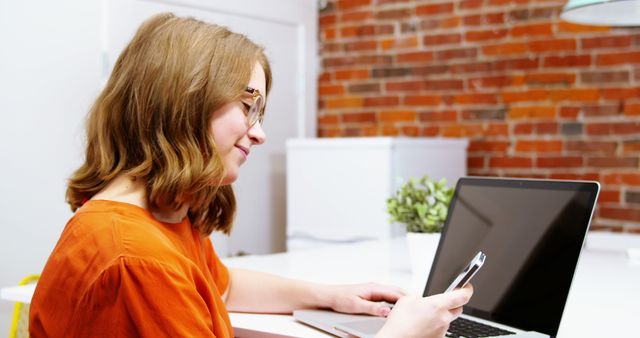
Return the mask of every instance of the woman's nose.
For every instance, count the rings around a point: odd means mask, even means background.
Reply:
[[[248,135],[252,142],[253,143],[257,145],[263,144],[266,140],[266,135],[260,123],[256,123],[248,130]]]

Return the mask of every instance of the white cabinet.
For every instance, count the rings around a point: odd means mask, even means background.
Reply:
[[[469,142],[464,139],[375,137],[371,138],[337,138],[289,139],[286,144],[287,160],[287,250],[316,246],[329,242],[355,241],[367,239],[386,238],[403,232],[391,226],[386,211],[386,201],[401,184],[411,177],[420,177],[426,174],[435,179],[446,178],[452,187],[459,177],[466,176],[466,150]]]

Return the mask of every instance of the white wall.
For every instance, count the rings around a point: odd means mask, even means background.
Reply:
[[[81,160],[84,116],[99,90],[101,71],[100,44],[100,1],[69,0],[55,1],[15,1],[1,0],[0,5],[0,227],[0,287],[14,285],[25,275],[40,272],[71,212],[64,201],[65,181]],[[13,303],[0,300],[0,337],[8,334]]]

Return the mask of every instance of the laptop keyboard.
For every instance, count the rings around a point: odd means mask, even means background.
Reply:
[[[511,335],[516,333],[480,323],[460,317],[452,322],[451,323],[448,331],[445,336],[454,338],[463,337],[473,338],[478,337],[487,337]]]

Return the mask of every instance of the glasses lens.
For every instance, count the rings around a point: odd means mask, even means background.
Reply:
[[[262,124],[261,114],[260,113],[262,105],[262,98],[261,96],[257,96],[252,106],[251,107],[249,114],[249,121],[252,126],[258,123]]]

